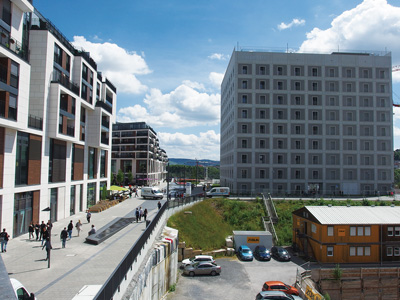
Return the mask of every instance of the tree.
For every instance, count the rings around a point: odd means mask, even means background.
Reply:
[[[394,172],[394,183],[397,188],[399,188],[400,186],[400,169],[395,169]]]
[[[103,185],[102,192],[102,198],[104,201],[107,197],[107,186],[105,185]]]
[[[129,171],[127,175],[128,180],[129,184],[132,184],[133,180],[133,175],[131,171]]]
[[[394,151],[394,159],[395,161],[399,161],[400,159],[400,149],[398,149]]]
[[[117,181],[120,186],[123,182],[124,180],[124,176],[125,177],[123,172],[120,168],[117,175]]]

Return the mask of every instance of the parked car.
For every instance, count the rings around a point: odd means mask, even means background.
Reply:
[[[291,257],[288,251],[285,249],[281,247],[277,247],[275,246],[271,248],[271,256],[280,261],[290,261]]]
[[[258,300],[264,299],[282,300],[301,300],[303,299],[299,296],[287,294],[281,291],[260,291],[262,292],[258,293],[255,299]]]
[[[181,268],[185,268],[187,265],[191,265],[195,263],[202,262],[206,262],[215,263],[215,261],[212,256],[206,255],[198,255],[193,258],[187,259],[185,259],[182,261]]]
[[[270,290],[277,291],[282,291],[286,293],[287,294],[295,295],[298,296],[299,294],[298,290],[294,287],[286,284],[280,281],[268,281],[263,284],[262,291],[272,291]]]
[[[253,259],[253,254],[250,248],[246,245],[241,245],[238,249],[238,255],[240,259],[240,260],[247,261],[252,261]]]
[[[33,293],[29,293],[29,291],[24,287],[22,283],[17,280],[13,278],[10,278],[10,281],[12,285],[15,292],[16,298],[17,299],[31,300],[35,300],[37,299],[34,295]]]
[[[210,190],[211,191],[206,192],[206,194],[208,198],[217,197],[229,197],[230,193],[230,188],[228,187],[215,187]]]
[[[214,276],[221,273],[221,267],[215,264],[216,263],[206,262],[199,262],[189,265],[187,265],[184,270],[183,273],[192,277],[195,275],[210,275]]]
[[[258,245],[254,250],[253,255],[254,253],[254,257],[258,260],[264,260],[269,261],[271,258],[270,252],[266,247],[262,245]]]

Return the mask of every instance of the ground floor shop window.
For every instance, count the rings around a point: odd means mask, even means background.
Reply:
[[[14,210],[13,233],[13,237],[19,236],[28,232],[28,227],[32,220],[33,211],[32,208],[33,192],[28,192],[24,193],[19,193],[15,194],[14,199]]]
[[[96,204],[96,183],[88,183],[87,188],[87,208],[88,208]]]

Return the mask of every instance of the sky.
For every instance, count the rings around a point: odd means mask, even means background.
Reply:
[[[288,1],[258,0],[241,1],[215,0],[187,1],[171,0],[149,0],[145,1],[129,0],[108,1],[102,0],[34,0],[33,5],[62,32],[77,48],[90,52],[92,58],[97,62],[98,68],[117,88],[117,122],[145,122],[157,132],[160,144],[170,158],[206,159],[219,160],[220,124],[220,84],[234,49],[245,49],[279,51],[330,53],[334,51],[367,51],[382,53],[388,51],[392,53],[392,66],[400,65],[400,0],[333,0],[329,1],[317,0]],[[394,149],[400,148],[400,108],[394,108]],[[400,104],[400,72],[393,72],[393,101]]]

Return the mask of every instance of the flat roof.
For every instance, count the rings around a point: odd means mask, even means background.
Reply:
[[[325,206],[304,206],[322,225],[349,224],[400,224],[400,206]]]

